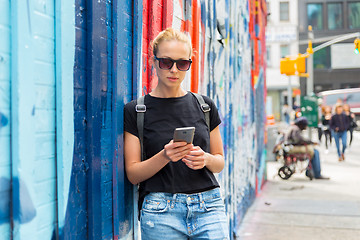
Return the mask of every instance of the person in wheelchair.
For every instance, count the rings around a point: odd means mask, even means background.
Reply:
[[[314,146],[318,144],[310,140],[305,138],[301,135],[302,130],[306,129],[308,125],[307,117],[301,117],[296,119],[293,125],[291,125],[288,131],[285,135],[285,143],[289,145],[293,145],[289,153],[293,154],[300,153],[309,154],[311,161],[312,168],[314,172],[315,179],[323,179],[327,180],[331,178],[321,175],[320,157],[319,152]],[[308,175],[308,172],[305,173]]]

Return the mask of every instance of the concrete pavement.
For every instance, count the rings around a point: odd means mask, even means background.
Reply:
[[[319,146],[322,170],[322,174],[331,178],[330,180],[315,180],[311,181],[303,174],[296,173],[288,180],[282,180],[277,174],[280,164],[276,162],[268,162],[268,180],[259,196],[247,212],[239,230],[238,235],[236,239],[248,240],[339,240],[360,240],[360,133],[356,131],[352,145],[345,154],[346,160],[343,162],[338,162],[334,140],[327,155],[325,151],[324,143]]]

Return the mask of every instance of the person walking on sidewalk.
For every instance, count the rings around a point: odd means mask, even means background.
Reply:
[[[291,110],[290,106],[286,103],[285,103],[282,108],[282,112],[284,119],[287,124],[290,124],[290,118]]]
[[[330,122],[330,127],[333,132],[333,135],[335,140],[339,161],[344,161],[345,159],[345,151],[347,144],[347,131],[349,127],[349,119],[345,114],[343,111],[343,106],[339,104],[335,106],[335,114],[331,117]],[[340,139],[342,142],[342,150],[340,150]]]
[[[332,110],[330,106],[325,106],[324,108],[324,112],[321,118],[322,128],[323,134],[325,137],[325,141],[326,153],[328,153],[328,147],[330,143],[331,145],[332,139],[332,138],[330,126],[330,120],[332,116],[331,110]]]
[[[153,57],[153,65],[158,78],[158,83],[155,89],[144,97],[144,103],[140,108],[145,112],[143,126],[143,138],[142,145],[137,123],[137,100],[128,103],[124,108],[124,147],[125,167],[128,179],[134,184],[139,184],[139,197],[141,236],[143,240],[164,238],[169,239],[229,239],[229,228],[225,212],[225,206],[220,194],[219,185],[214,174],[222,171],[224,164],[223,146],[219,126],[221,122],[216,106],[210,98],[185,91],[180,85],[191,65],[192,48],[190,39],[182,32],[169,28],[159,33],[152,43]],[[173,142],[174,129],[179,127],[195,127],[195,135],[193,139],[193,144],[185,142]],[[204,105],[208,105],[207,112],[210,114],[205,116]],[[199,104],[199,95],[206,104]]]
[[[302,131],[306,129],[308,125],[307,117],[301,117],[296,119],[293,125],[291,125],[288,131],[285,135],[285,143],[294,145],[290,152],[291,153],[308,153],[311,157],[311,163],[314,174],[315,179],[323,179],[327,180],[331,178],[326,177],[321,174],[321,170],[320,155],[318,150],[314,148],[315,143],[307,139],[302,136]]]
[[[349,146],[350,148],[353,138],[353,132],[354,130],[357,126],[355,119],[355,114],[351,112],[350,107],[348,104],[344,104],[344,112],[347,117],[348,117],[349,125],[348,132],[349,130],[350,137]]]

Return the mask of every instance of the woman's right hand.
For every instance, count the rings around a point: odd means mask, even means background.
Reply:
[[[180,160],[186,156],[191,150],[193,148],[193,144],[188,144],[185,142],[174,142],[172,139],[169,143],[164,146],[164,154],[165,156],[169,161],[176,162]]]

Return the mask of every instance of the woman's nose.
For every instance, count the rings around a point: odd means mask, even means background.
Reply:
[[[177,72],[178,71],[175,61],[171,69],[170,68],[170,72]]]

